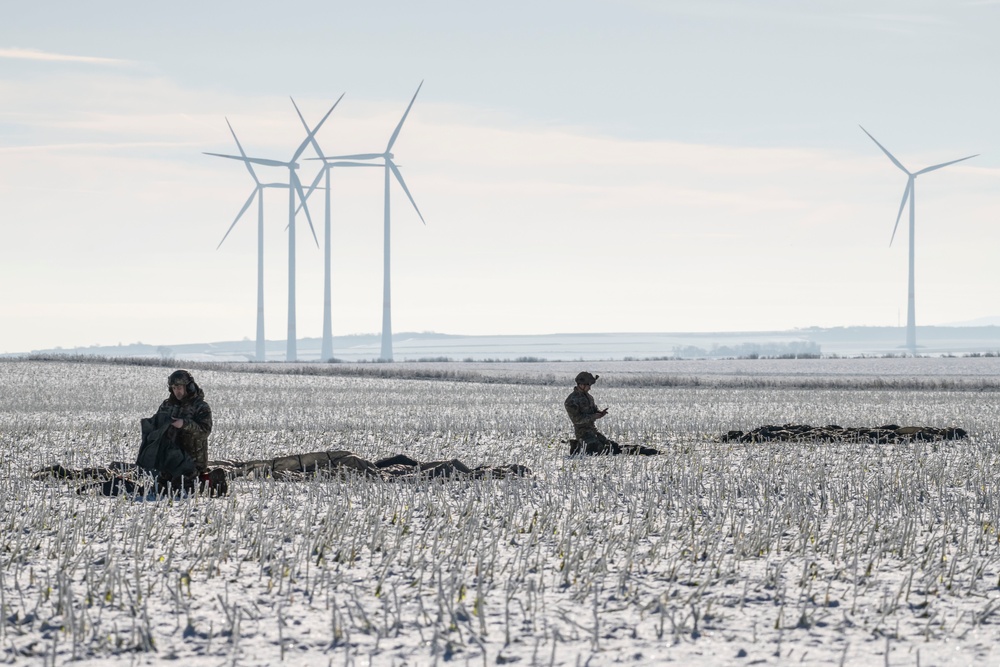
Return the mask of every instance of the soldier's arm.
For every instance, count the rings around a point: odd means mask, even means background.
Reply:
[[[576,396],[572,396],[565,401],[565,407],[571,421],[576,426],[584,426],[593,424],[597,417],[596,413],[592,412],[592,408],[588,402],[583,402],[576,400]]]
[[[190,433],[202,433],[209,434],[212,430],[212,415],[210,406],[207,403],[203,403],[194,414],[192,419],[183,419],[184,423],[183,430]]]
[[[588,394],[589,406],[590,410],[594,415],[594,420],[600,419],[608,414],[608,409],[606,408],[602,410],[598,408],[596,402],[591,395]]]

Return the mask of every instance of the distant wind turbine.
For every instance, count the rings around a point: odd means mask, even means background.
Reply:
[[[330,172],[333,167],[378,167],[379,165],[371,163],[348,161],[328,161],[317,141],[313,138],[311,143],[319,159],[325,163],[306,193],[306,199],[310,196],[321,179],[325,177],[324,251],[324,290],[323,335],[320,358],[325,361],[333,358],[332,328],[331,283],[332,279],[331,258],[331,195]],[[293,105],[304,128],[309,132],[309,127],[297,105],[292,101]],[[300,207],[305,205],[304,200]]]
[[[308,135],[299,146],[289,161],[282,161],[248,157],[244,155],[237,156],[206,152],[205,154],[220,157],[242,161],[246,164],[257,164],[268,166],[287,168],[289,173],[289,219],[288,224],[289,254],[288,303],[288,331],[286,345],[286,361],[293,361],[297,359],[295,281],[295,231],[296,195],[305,203],[306,197],[296,171],[299,166],[296,162],[343,97],[342,94],[313,130],[309,131]],[[315,241],[318,247],[318,242],[307,207],[303,207]]]
[[[395,177],[423,223],[426,224],[397,166],[393,161],[394,156],[391,150],[423,84],[422,80],[390,138],[384,152],[329,157],[324,160],[362,160],[383,159],[385,168],[384,185],[384,264],[383,287],[383,314],[380,358],[385,361],[393,361],[391,315],[390,236],[390,195],[391,175]]]
[[[290,185],[283,183],[262,183],[257,176],[250,161],[246,161],[245,165],[255,183],[255,187],[221,240],[216,249],[220,248],[230,233],[256,197],[258,205],[258,223],[257,236],[258,254],[257,277],[257,311],[256,334],[256,360],[260,362],[266,361],[264,317],[264,283],[263,279],[264,271],[264,247],[263,243],[264,233],[263,223],[264,217],[263,209],[264,189],[269,188],[283,188],[287,189]],[[226,121],[242,157],[247,158],[246,154],[233,129],[227,117]]]
[[[911,354],[916,354],[915,306],[914,286],[915,282],[915,241],[915,180],[917,176],[978,156],[977,154],[930,166],[915,172],[910,172],[883,146],[866,130],[859,126],[898,168],[908,175],[907,184],[903,194],[897,218],[890,241],[890,247],[894,239],[903,210],[906,206],[909,198],[909,258],[908,281],[908,313],[907,322],[906,345]]]

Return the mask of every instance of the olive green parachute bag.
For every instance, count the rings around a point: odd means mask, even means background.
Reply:
[[[173,417],[166,413],[157,413],[153,417],[141,419],[142,442],[137,456],[136,465],[147,472],[157,473],[163,478],[173,479],[180,477],[192,478],[197,475],[195,462],[189,454],[176,443],[177,429],[170,429]]]

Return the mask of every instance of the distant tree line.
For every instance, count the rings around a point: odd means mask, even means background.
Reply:
[[[731,346],[723,345],[714,345],[708,350],[695,346],[675,347],[673,353],[675,358],[686,359],[698,358],[715,359],[759,359],[763,358],[786,359],[821,358],[821,348],[817,343],[805,341],[790,341],[789,342],[743,343]]]

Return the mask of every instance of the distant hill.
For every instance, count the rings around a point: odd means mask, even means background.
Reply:
[[[971,320],[947,323],[938,326],[951,327],[971,327],[994,326],[1000,326],[1000,316],[989,316]]]
[[[555,361],[648,359],[659,358],[709,358],[807,356],[880,356],[904,354],[905,329],[900,327],[814,327],[787,331],[759,332],[633,333],[589,333],[525,335],[472,336],[427,332],[394,334],[393,339],[395,361],[441,360],[520,360],[531,359]],[[158,346],[141,344],[31,350],[30,355],[88,355],[114,357],[147,357],[197,361],[246,361],[254,359],[255,341],[245,340],[208,343],[182,343]],[[1000,326],[917,326],[918,353],[933,356],[1000,352]],[[333,338],[334,357],[340,361],[376,361],[380,353],[380,336],[376,334],[357,334]],[[321,339],[305,338],[298,341],[299,361],[319,361]],[[285,340],[266,342],[267,361],[284,361]],[[25,356],[27,352],[2,356]]]

